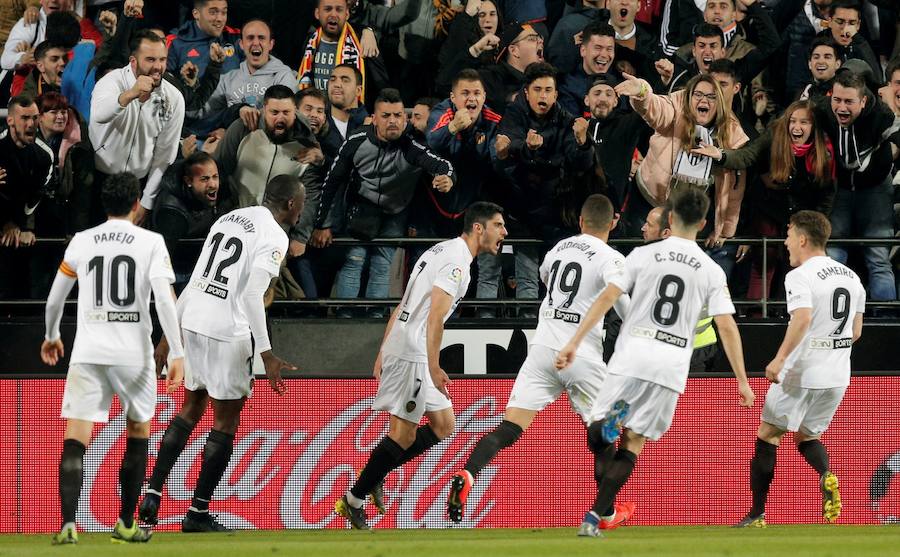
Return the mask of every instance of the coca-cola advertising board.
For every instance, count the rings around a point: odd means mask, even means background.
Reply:
[[[369,410],[376,382],[362,379],[288,380],[289,393],[278,398],[261,381],[244,411],[232,461],[210,507],[226,525],[237,528],[341,528],[345,523],[333,514],[333,501],[342,495],[386,430],[387,415]],[[636,502],[635,525],[728,524],[739,520],[750,504],[749,465],[766,385],[762,378],[751,381],[759,397],[753,409],[740,409],[734,379],[690,378],[672,427],[660,442],[648,444],[620,498]],[[469,499],[462,527],[576,527],[594,499],[595,483],[583,425],[563,398],[547,408],[515,445],[501,452],[478,477]],[[65,423],[58,417],[64,382],[60,379],[0,380],[0,532],[50,532],[58,527],[57,467]],[[900,507],[900,488],[895,477],[900,468],[900,414],[895,406],[900,379],[892,377],[855,377],[824,441],[830,452],[832,468],[840,478],[844,509],[840,522],[862,524],[896,521]],[[512,383],[511,379],[459,379],[450,388],[457,417],[456,434],[389,476],[386,482],[387,515],[369,517],[375,528],[449,527],[444,502],[452,474],[461,467],[476,441],[499,423]],[[124,416],[115,402],[109,424],[99,424],[85,456],[84,483],[78,514],[79,526],[87,531],[111,529],[118,512],[117,470],[124,450]],[[778,454],[778,464],[766,516],[771,523],[815,523],[821,521],[817,476],[804,462],[787,435]],[[211,418],[209,414],[199,424],[165,486],[160,530],[176,528],[191,499]],[[152,467],[166,423],[177,411],[182,395],[168,396],[161,392],[150,445]]]

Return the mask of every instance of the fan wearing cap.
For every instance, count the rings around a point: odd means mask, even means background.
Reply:
[[[639,194],[632,193],[633,175],[636,168],[633,163],[640,152],[646,152],[647,143],[653,131],[636,111],[622,109],[615,88],[619,83],[619,79],[611,73],[595,77],[584,99],[589,115],[588,139],[593,145],[595,163],[601,167],[606,178],[608,188],[607,195],[612,202],[616,212],[623,215],[618,227],[621,236],[639,236],[644,217],[650,208]],[[636,205],[641,205],[639,212],[632,209]]]
[[[581,65],[573,71],[566,74],[560,78],[559,94],[559,104],[569,113],[575,115],[581,115],[585,112],[583,100],[595,76],[617,73],[613,66],[615,59],[615,30],[609,24],[593,22],[587,25],[582,32],[582,43],[580,47]]]
[[[505,26],[501,36],[497,56],[497,63],[480,67],[479,71],[486,91],[487,104],[495,111],[502,115],[505,111],[508,103],[521,91],[525,81],[525,70],[530,64],[543,61],[544,47],[543,37],[533,26],[514,22]]]

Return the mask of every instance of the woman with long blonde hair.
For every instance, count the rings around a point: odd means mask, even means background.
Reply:
[[[625,74],[624,81],[616,87],[616,94],[629,96],[632,106],[656,132],[651,138],[648,152],[636,175],[636,182],[642,194],[651,205],[660,206],[666,201],[672,189],[685,186],[712,187],[712,210],[714,217],[709,219],[706,246],[710,248],[721,248],[725,239],[735,235],[743,197],[744,183],[734,171],[715,166],[707,155],[692,153],[692,148],[703,143],[713,144],[725,149],[735,149],[749,141],[718,84],[709,74],[699,75],[691,79],[684,90],[667,95],[655,95],[647,81]],[[726,250],[710,253],[728,272],[733,258]]]

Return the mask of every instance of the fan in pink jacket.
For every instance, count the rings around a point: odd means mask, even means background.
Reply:
[[[729,149],[738,148],[749,141],[738,120],[724,100],[723,92],[709,74],[694,76],[684,90],[663,96],[654,94],[648,82],[626,74],[623,82],[616,87],[616,93],[630,97],[631,105],[656,132],[650,139],[648,151],[637,173],[636,180],[641,192],[651,205],[659,206],[665,203],[673,187],[689,185],[708,187],[714,184],[715,189],[714,204],[715,218],[712,229],[706,241],[707,247],[721,246],[723,240],[735,235],[746,183],[745,176],[713,165],[712,159],[701,155],[691,155],[690,149],[701,142]]]

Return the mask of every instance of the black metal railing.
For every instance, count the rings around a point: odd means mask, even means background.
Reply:
[[[391,307],[400,302],[398,298],[373,299],[361,298],[351,299],[319,298],[320,299],[274,300],[272,307],[286,309],[313,308],[324,309],[340,307]],[[350,238],[335,238],[332,245],[341,247],[362,246],[393,246],[399,248],[433,245],[447,238],[378,238],[368,241],[362,241]],[[762,248],[761,275],[766,278],[769,266],[768,247],[783,247],[784,238],[764,238],[737,238],[726,240],[725,244],[758,246]],[[770,308],[786,306],[786,301],[769,299],[769,282],[762,280],[762,297],[755,299],[735,299],[734,304],[738,307],[760,307],[762,319],[769,317]],[[459,306],[492,308],[503,307],[537,307],[541,300],[495,299],[463,299]],[[900,246],[900,238],[869,239],[852,238],[848,239],[833,239],[828,242],[830,246],[864,247],[869,246]],[[24,308],[41,306],[45,300],[22,299],[18,300],[0,300],[0,308]],[[527,246],[542,247],[547,245],[542,240],[526,239],[506,239],[503,244],[514,246]],[[609,244],[614,247],[631,247],[643,245],[644,240],[636,239],[610,239]],[[867,301],[867,308],[900,308],[900,301]],[[58,245],[61,249],[69,240],[61,238],[45,238],[37,240],[36,245]],[[201,247],[204,239],[189,239],[178,242],[183,245]],[[75,304],[75,300],[68,300],[67,305]]]

